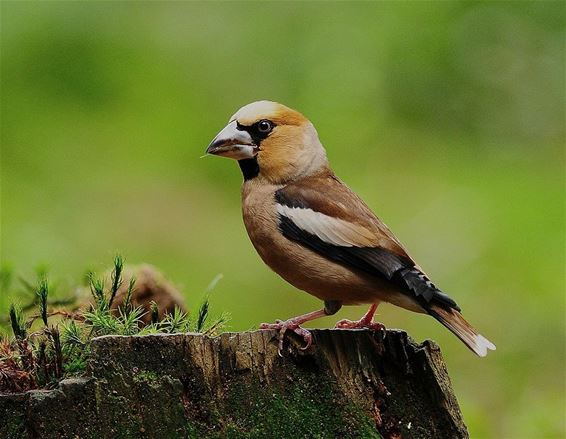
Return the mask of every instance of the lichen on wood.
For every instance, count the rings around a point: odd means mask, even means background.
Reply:
[[[438,347],[429,340],[417,346],[401,331],[376,332],[361,330],[313,330],[314,346],[306,352],[299,349],[301,341],[290,337],[283,358],[277,354],[276,331],[262,331],[227,333],[214,337],[192,334],[133,336],[107,336],[94,339],[87,377],[63,381],[56,390],[30,392],[19,395],[0,396],[0,417],[9,421],[0,427],[0,437],[83,438],[150,438],[154,437],[239,438],[289,437],[298,438],[468,438],[467,432]]]

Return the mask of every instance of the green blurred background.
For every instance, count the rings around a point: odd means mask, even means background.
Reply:
[[[261,322],[293,316],[319,307],[318,301],[286,284],[262,264],[247,238],[240,216],[240,170],[229,160],[201,156],[208,143],[240,106],[260,98],[280,101],[305,113],[315,124],[337,174],[359,193],[396,233],[438,285],[456,298],[470,321],[499,346],[497,352],[480,360],[432,319],[384,306],[378,318],[388,326],[404,328],[416,339],[432,338],[441,344],[471,437],[515,438],[564,437],[564,292],[565,7],[559,2],[256,3],[1,2],[1,264],[29,278],[37,266],[46,266],[62,296],[79,282],[86,268],[104,270],[118,251],[131,263],[149,262],[157,266],[182,289],[190,306],[198,304],[209,281],[219,272],[225,276],[211,295],[213,311],[230,311],[232,330],[245,330]],[[365,310],[354,306],[314,324],[331,327],[338,318],[358,318]],[[0,313],[4,314],[17,293],[0,293]]]

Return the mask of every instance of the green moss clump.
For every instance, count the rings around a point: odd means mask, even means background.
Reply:
[[[35,294],[37,300],[24,308],[31,310],[38,309],[27,318],[21,306],[11,305],[8,321],[12,329],[13,337],[0,337],[0,356],[7,378],[0,381],[0,393],[13,393],[40,388],[51,388],[63,379],[78,376],[85,372],[90,353],[92,338],[105,335],[122,335],[127,336],[160,333],[193,332],[214,335],[222,331],[228,318],[225,313],[211,321],[207,295],[194,316],[176,307],[172,312],[165,312],[160,321],[156,303],[152,303],[152,324],[146,324],[143,319],[146,312],[142,306],[133,307],[132,296],[136,287],[135,278],[131,276],[124,301],[120,304],[115,303],[116,294],[123,282],[124,259],[120,256],[115,256],[109,287],[103,277],[99,278],[91,272],[86,275],[93,301],[87,309],[80,308],[74,311],[52,310],[49,300],[50,285],[44,272],[40,275],[36,286],[26,281],[25,285]],[[0,286],[9,287],[11,278],[11,273],[0,270]],[[32,331],[32,327],[39,318],[43,323],[43,327]],[[57,320],[54,324],[49,320],[53,317]]]
[[[0,436],[3,437],[16,439],[17,438],[22,438],[27,437],[27,433],[25,425],[25,417],[22,413],[21,415],[15,415],[9,416],[4,427],[0,428]]]
[[[347,401],[341,401],[342,396],[337,393],[329,382],[315,379],[313,380],[300,380],[291,382],[288,388],[253,385],[239,385],[233,388],[226,404],[227,409],[233,406],[232,431],[231,436],[235,438],[243,437],[260,438],[268,436],[277,437],[311,437],[316,438],[339,437],[352,437],[379,438],[372,419],[368,418],[362,409],[353,405]]]
[[[216,403],[201,405],[201,421],[191,425],[192,431],[198,431],[198,437],[215,439],[226,438],[234,439],[276,437],[317,438],[343,437],[354,438],[381,438],[375,427],[375,422],[367,410],[346,399],[333,382],[315,373],[304,376],[296,373],[284,380],[276,380],[279,384],[260,384],[241,377],[228,384],[225,390],[225,397]],[[222,418],[217,413],[223,413]],[[281,386],[282,381],[287,385]]]
[[[159,380],[159,376],[155,373],[156,372],[143,370],[139,372],[133,376],[133,381],[136,383],[150,383],[150,384],[154,383]]]

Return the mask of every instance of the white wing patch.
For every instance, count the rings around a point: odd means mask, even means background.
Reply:
[[[360,225],[326,215],[308,208],[291,207],[279,204],[276,204],[277,212],[281,215],[291,220],[296,226],[305,231],[316,236],[326,243],[338,246],[349,247],[371,247],[375,246],[376,238],[371,231]]]

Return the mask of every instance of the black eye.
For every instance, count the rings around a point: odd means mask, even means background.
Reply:
[[[258,122],[257,127],[258,131],[263,134],[266,134],[270,132],[273,128],[273,124],[271,121],[267,120],[262,120]]]

